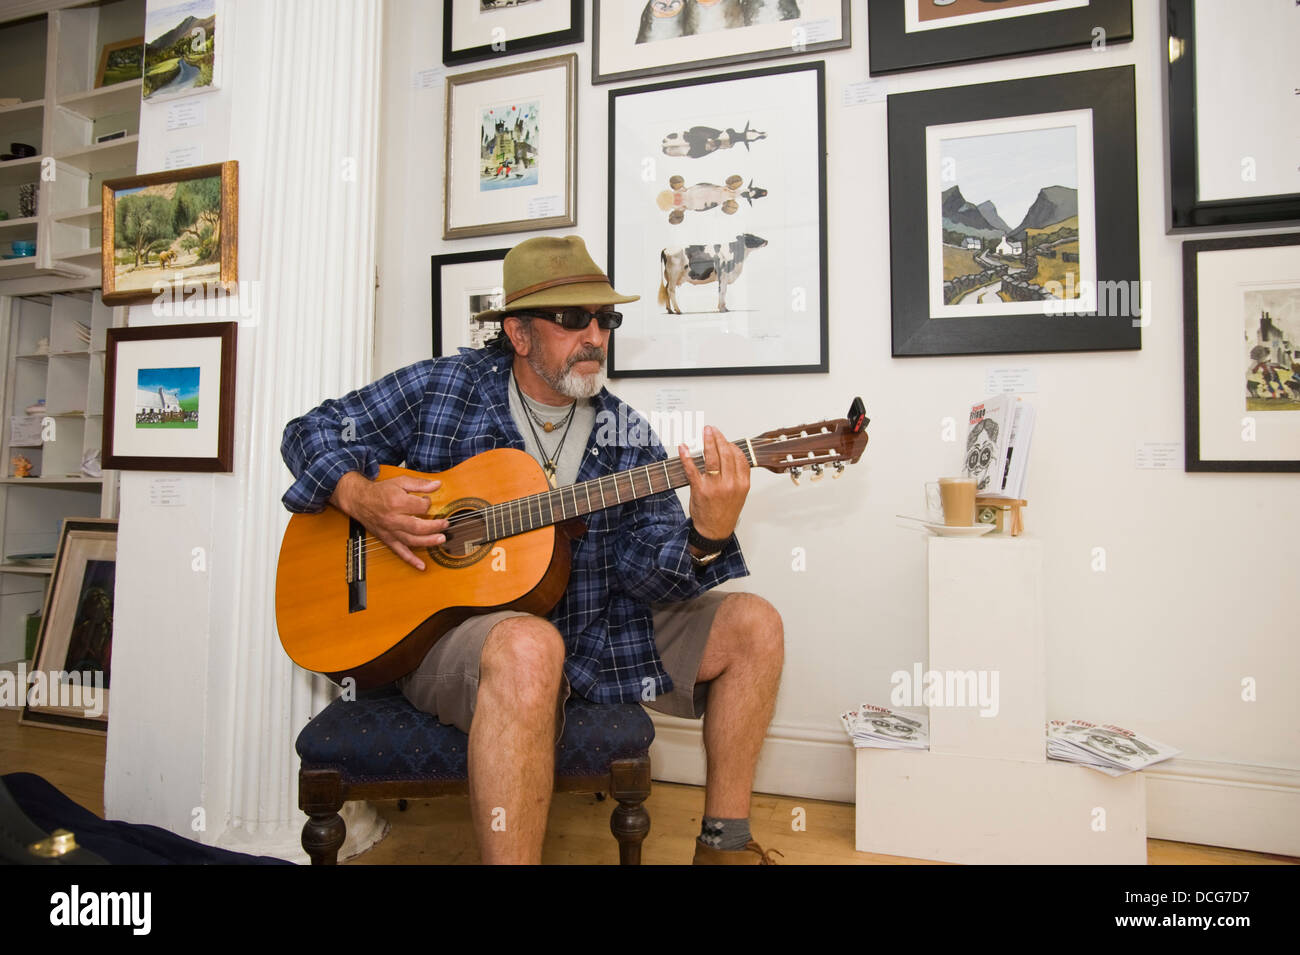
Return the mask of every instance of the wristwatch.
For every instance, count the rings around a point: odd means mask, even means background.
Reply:
[[[720,540],[707,538],[703,536],[696,530],[692,520],[688,520],[688,545],[706,552],[703,556],[692,555],[692,560],[697,567],[703,567],[719,558],[722,552],[730,541],[730,537]]]

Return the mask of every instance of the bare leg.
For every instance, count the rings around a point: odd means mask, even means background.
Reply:
[[[751,594],[730,594],[723,602],[714,618],[697,680],[711,681],[704,723],[704,739],[707,761],[705,814],[717,818],[748,818],[756,763],[772,713],[783,664],[783,626],[779,614],[766,600]]]
[[[557,704],[565,650],[560,633],[547,621],[537,617],[513,617],[496,624],[487,637],[481,658],[479,690],[470,730],[468,760],[471,807],[475,832],[483,863],[539,864],[554,779],[554,761]]]

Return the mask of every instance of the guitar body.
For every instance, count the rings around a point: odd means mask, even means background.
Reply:
[[[415,669],[438,638],[468,617],[495,610],[516,609],[544,616],[558,603],[567,585],[570,566],[570,536],[562,527],[548,526],[468,549],[453,540],[442,546],[415,551],[427,569],[418,572],[338,509],[328,505],[322,513],[292,516],[282,541],[276,583],[276,619],[282,646],[295,663],[339,682],[350,676],[361,690],[387,683]],[[540,466],[525,451],[498,448],[480,454],[444,472],[433,474],[381,465],[377,480],[404,475],[443,482],[429,497],[428,518],[445,518],[551,489]]]

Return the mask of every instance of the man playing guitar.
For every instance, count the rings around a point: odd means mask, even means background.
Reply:
[[[702,473],[683,444],[677,450],[690,482],[689,521],[671,490],[590,513],[585,534],[572,542],[572,568],[567,589],[548,619],[512,610],[478,614],[446,633],[398,686],[415,706],[468,733],[471,810],[483,862],[540,863],[565,699],[573,692],[597,702],[638,703],[674,716],[703,719],[707,769],[704,820],[695,849],[695,863],[769,864],[772,856],[751,839],[748,816],[755,766],[772,712],[783,663],[783,621],[770,603],[752,594],[708,592],[719,583],[749,573],[733,533],[749,488],[749,466],[742,451],[712,428],[705,428]],[[638,299],[616,293],[578,236],[532,238],[517,245],[504,259],[505,305],[475,318],[503,321],[503,333],[484,348],[407,366],[288,423],[281,453],[297,480],[282,499],[290,511],[312,514],[329,503],[356,520],[418,571],[426,567],[416,552],[444,543],[448,521],[427,519],[428,497],[440,483],[402,476],[375,482],[381,463],[438,473],[493,447],[516,447],[534,456],[557,487],[642,465],[667,457],[646,423],[603,387],[609,335],[622,319],[615,306]],[[595,427],[598,418],[630,425],[610,442],[610,429]],[[493,829],[494,811],[505,809],[506,829]]]

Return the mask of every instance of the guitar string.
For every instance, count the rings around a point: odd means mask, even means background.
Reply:
[[[569,485],[556,489],[527,496],[476,510],[455,515],[449,522],[449,529],[459,526],[474,523],[483,523],[486,531],[491,521],[503,518],[513,523],[513,518],[507,516],[513,510],[517,516],[532,515],[534,504],[537,508],[536,512],[540,517],[545,499],[571,488],[576,500],[577,489],[587,484],[599,484],[610,477],[616,478],[639,469],[648,470],[665,465],[671,467],[678,466],[683,477],[686,475],[679,458],[667,458],[663,461],[581,483]],[[385,555],[381,553],[373,557],[371,552],[388,551],[386,556],[399,560],[403,560],[388,545],[378,538],[368,533],[363,537],[364,545],[362,552],[368,561],[384,559]],[[761,447],[793,440],[793,438],[754,438],[747,441],[734,441],[733,445],[739,447],[746,445]],[[705,462],[702,453],[691,458],[696,467],[701,469]],[[515,533],[492,539],[503,539],[508,536],[515,536],[524,531],[516,531]],[[799,459],[795,459],[790,466],[797,466]],[[633,479],[629,478],[629,482],[635,487]],[[538,526],[550,526],[550,522]],[[593,508],[592,511],[600,510],[605,508]],[[584,494],[589,494],[589,490],[584,490]],[[760,467],[755,464],[750,467]]]

